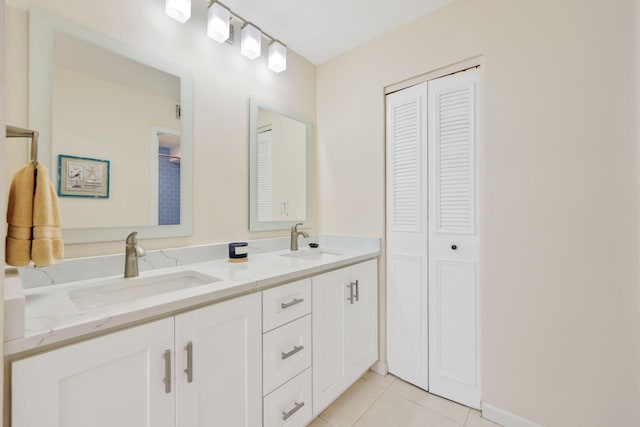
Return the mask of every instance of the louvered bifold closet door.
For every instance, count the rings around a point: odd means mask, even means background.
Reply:
[[[428,388],[427,276],[428,266],[427,241],[427,84],[423,83],[386,96],[387,131],[386,139],[387,185],[387,300],[388,362],[390,372],[399,377],[424,389]]]
[[[480,404],[479,364],[478,291],[478,256],[479,242],[477,210],[478,200],[478,180],[476,152],[477,132],[478,70],[475,69],[429,81],[429,218],[429,349],[429,386],[431,392],[475,408]]]

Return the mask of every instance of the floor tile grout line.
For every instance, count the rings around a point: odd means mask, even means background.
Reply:
[[[396,381],[397,377],[393,377],[395,378],[388,384],[390,385],[384,386],[379,384],[362,376],[362,377],[359,378],[362,379],[366,381],[367,382],[382,388],[385,390],[388,390],[391,385]],[[389,373],[388,375],[390,375]]]
[[[321,413],[317,418],[320,418],[321,419],[330,426],[333,427],[335,427],[335,425],[322,417]]]
[[[462,423],[455,419],[423,404],[415,400],[409,398],[395,391],[391,390],[391,386],[397,381],[401,381],[409,385],[414,386],[401,379],[390,374],[387,374],[394,379],[386,386],[380,384],[363,376],[359,378],[383,391],[368,405],[364,411],[351,425],[345,427],[354,427],[371,409],[386,392],[388,392],[405,401],[411,403],[428,411],[434,414],[442,417],[452,422],[461,427],[466,427],[469,420],[473,409],[464,405],[457,404],[467,409],[467,413]],[[331,427],[337,427],[333,423],[322,417],[322,413],[317,416]],[[433,395],[427,391],[420,389],[423,392],[440,399],[449,400],[436,395]],[[457,402],[449,401],[455,404]]]
[[[393,377],[393,381],[390,382],[388,386],[382,386],[378,384],[373,381],[368,379],[363,376],[361,378],[368,382],[383,388],[398,397],[409,402],[411,402],[419,406],[458,424],[462,427],[465,427],[471,413],[471,408],[464,405],[460,405],[465,408],[466,408],[467,412],[463,422],[461,423],[457,420],[434,409],[424,405],[418,402],[391,390],[391,387],[395,382],[400,381],[411,386],[416,387],[412,384],[408,383],[400,378],[395,376],[391,374],[386,374]],[[433,396],[441,399],[446,400],[452,403],[457,404],[457,402],[454,402],[440,396],[434,395],[425,390],[417,388],[425,393],[433,395]],[[366,410],[370,409],[370,407]]]
[[[442,413],[424,405],[414,400],[408,398],[398,393],[388,389],[389,392],[409,402],[411,402],[419,406],[432,412],[458,424],[462,427],[465,427],[468,417],[471,412],[471,408],[467,407],[463,405],[467,410],[467,414],[465,420],[462,424],[458,421]],[[422,390],[426,393],[429,392]],[[441,396],[433,395],[439,397]]]
[[[387,391],[404,400],[432,413],[439,416],[444,418],[447,420],[452,422],[461,427],[465,427],[465,424],[460,424],[460,422],[445,415],[431,408],[425,406],[411,399],[409,399],[397,393],[390,390]],[[465,422],[469,415],[470,410],[465,418]]]
[[[382,393],[377,397],[376,398],[355,421],[355,422],[351,424],[352,425],[347,427],[353,427],[363,415],[367,413],[368,411],[379,398],[379,397],[383,395],[385,391],[387,391],[384,387],[380,385],[366,379],[367,378],[359,377],[361,378],[358,378],[363,380],[367,383],[369,383],[381,389],[382,389]],[[336,426],[330,422],[322,417],[322,411],[318,416],[318,418],[320,418],[324,421],[331,425],[332,427]],[[335,403],[334,401],[329,407]]]
[[[355,421],[350,427],[354,427],[358,422],[373,406],[380,398],[383,394],[389,390],[383,389],[383,391],[367,408]]]
[[[472,410],[470,408],[467,414],[467,418],[466,416],[465,420],[463,424],[463,427],[467,426],[467,424],[471,415]]]

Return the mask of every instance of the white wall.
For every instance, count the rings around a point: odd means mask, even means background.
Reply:
[[[290,221],[299,219],[303,221],[306,217],[306,128],[305,124],[275,112],[261,108],[259,108],[259,128],[270,124],[272,139],[272,221]],[[288,214],[283,214],[282,202],[288,203]]]
[[[248,146],[249,96],[253,95],[311,118],[316,117],[315,78],[316,67],[293,52],[289,50],[287,70],[278,74],[268,71],[265,55],[253,61],[241,56],[238,45],[219,44],[206,36],[206,2],[193,1],[192,18],[184,25],[164,15],[164,1],[152,0],[140,0],[133,2],[127,0],[70,2],[51,0],[8,0],[7,53],[13,60],[7,64],[7,120],[16,125],[26,126],[28,115],[27,94],[28,79],[27,75],[28,21],[25,5],[34,5],[128,44],[182,65],[192,71],[194,79],[194,234],[187,238],[140,240],[146,249],[160,248],[288,235],[288,230],[277,232],[249,233],[248,228]],[[67,245],[64,253],[68,257],[122,252],[122,242],[94,244]]]
[[[482,399],[489,404],[547,426],[640,426],[638,326],[638,236],[635,57],[635,1],[600,2],[571,0],[514,1],[510,0],[459,0],[318,67],[318,210],[321,233],[384,235],[384,87],[477,55],[483,55],[482,207],[481,318]]]

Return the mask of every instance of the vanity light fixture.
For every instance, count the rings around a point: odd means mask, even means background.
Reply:
[[[268,65],[269,69],[277,73],[283,72],[286,68],[286,46],[277,40],[273,40],[269,45],[268,52]]]
[[[253,60],[261,55],[262,36],[270,41],[268,52],[268,68],[278,74],[286,69],[287,49],[285,45],[273,37],[262,31],[255,25],[235,13],[218,0],[209,0],[207,26],[207,36],[221,43],[227,41],[231,37],[230,44],[233,44],[233,29],[231,25],[232,17],[243,23],[241,34],[241,54]],[[191,17],[191,0],[166,0],[165,14],[184,24]]]
[[[209,6],[208,13],[207,36],[221,43],[225,42],[229,37],[230,32],[229,30],[231,15],[230,10],[222,5],[218,2],[214,2]]]
[[[255,59],[261,55],[261,33],[259,29],[252,24],[247,22],[242,28],[241,33],[241,53],[246,57],[251,59]]]
[[[165,9],[165,14],[175,19],[181,23],[185,23],[189,19],[191,15],[191,0],[166,0]]]

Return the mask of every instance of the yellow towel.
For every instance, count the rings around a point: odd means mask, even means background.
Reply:
[[[15,174],[10,188],[7,216],[8,228],[6,242],[6,263],[15,266],[26,266],[32,259],[38,267],[42,267],[60,262],[63,258],[64,251],[61,233],[57,196],[50,180],[47,168],[39,163],[35,166],[31,162]]]
[[[57,194],[54,187],[49,178],[49,171],[45,166],[38,162],[36,168],[37,172],[36,177],[36,183],[33,207],[33,241],[31,251],[31,258],[37,267],[47,266],[61,262],[64,256],[64,248],[61,233],[61,223],[60,219]]]
[[[25,266],[31,261],[31,247],[33,216],[33,203],[35,183],[35,165],[31,162],[21,169],[15,174],[10,188],[7,212],[7,218],[8,226],[6,242],[6,263],[15,266]]]

